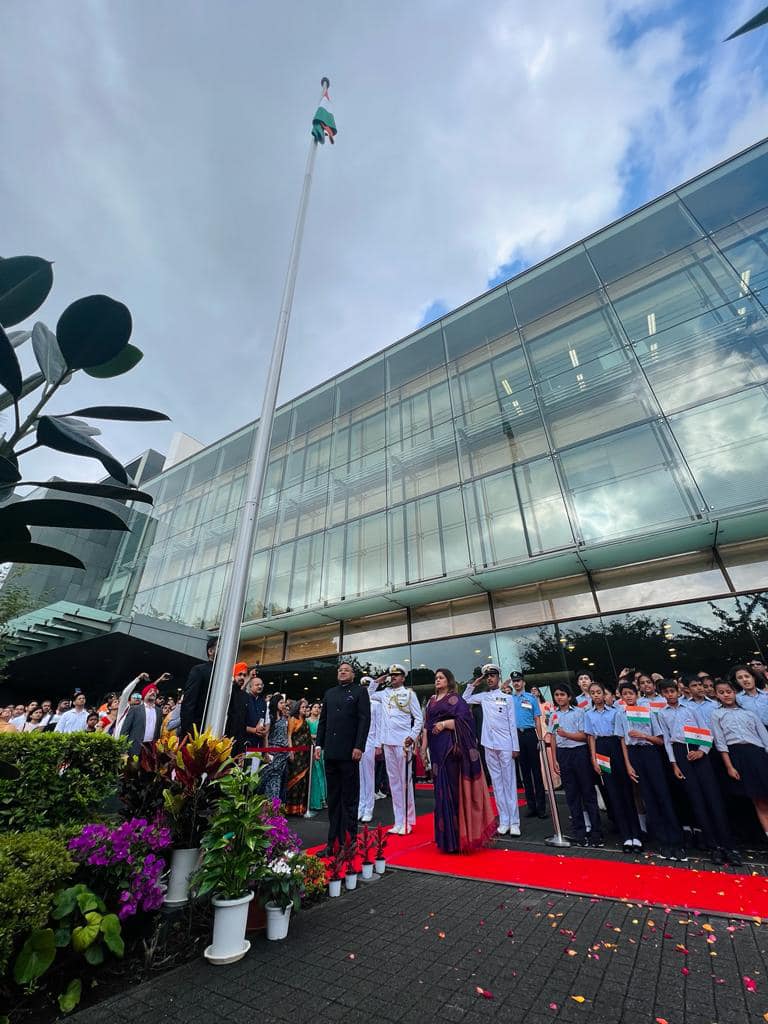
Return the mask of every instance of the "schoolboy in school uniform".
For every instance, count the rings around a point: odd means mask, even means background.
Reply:
[[[571,822],[573,837],[578,846],[605,847],[596,795],[595,782],[584,725],[584,713],[580,708],[572,706],[572,693],[566,686],[555,685],[552,690],[555,707],[549,719],[548,730],[553,737],[554,747],[554,760],[562,779]],[[585,812],[592,827],[588,837],[586,831]]]

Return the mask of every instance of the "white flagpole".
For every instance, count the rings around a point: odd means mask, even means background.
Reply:
[[[238,652],[241,627],[247,592],[259,504],[262,498],[275,410],[296,281],[315,157],[318,143],[312,136],[309,150],[280,309],[258,427],[255,434],[235,542],[233,559],[204,720],[205,727],[212,729],[215,735],[223,735],[229,705],[233,666]],[[330,81],[323,77],[321,100],[327,93]]]

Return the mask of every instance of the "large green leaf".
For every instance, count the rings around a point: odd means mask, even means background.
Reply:
[[[128,372],[138,364],[143,357],[143,352],[135,346],[128,344],[115,358],[101,364],[83,368],[85,373],[95,378],[102,379],[112,378]]]
[[[60,1010],[64,1013],[69,1013],[73,1011],[80,1002],[82,991],[82,984],[81,979],[75,978],[70,981],[65,991],[58,996],[58,1003]]]
[[[52,264],[38,257],[22,256],[0,260],[0,323],[6,327],[16,325],[36,311],[46,298],[52,286],[53,280]]]
[[[81,883],[78,884],[58,891],[51,914],[54,920],[60,920],[69,915],[73,912],[77,903],[78,894],[88,891],[87,886]]]
[[[16,461],[0,455],[0,483],[17,483],[21,478]]]
[[[41,544],[2,537],[0,541],[0,562],[11,562],[27,564],[54,565],[58,566],[85,569],[85,566],[81,560],[67,552]]]
[[[153,505],[153,499],[152,495],[135,488],[113,485],[84,482],[56,481],[22,481],[23,486],[30,486],[43,487],[54,490],[106,498],[123,501],[136,501]],[[0,480],[2,480],[2,470],[0,466]]]
[[[27,938],[14,964],[14,979],[18,985],[28,985],[41,977],[52,964],[56,954],[56,947],[54,933],[51,928],[35,929]]]
[[[32,334],[31,331],[25,330],[18,330],[16,331],[8,331],[7,333],[13,347],[18,348],[31,338]]]
[[[24,398],[46,382],[42,373],[35,373],[24,379],[22,383],[22,389],[19,397]],[[13,405],[14,401],[13,397],[9,394],[0,394],[0,413]]]
[[[57,498],[38,498],[18,501],[4,508],[0,508],[0,533],[4,534],[6,525],[23,524],[27,526],[36,526],[96,530],[112,530],[129,532],[129,528],[123,520],[114,513],[97,505]]]
[[[105,958],[104,949],[103,945],[100,943],[95,943],[86,949],[84,955],[87,962],[93,966],[97,966],[103,963]]]
[[[56,335],[60,349],[69,369],[98,366],[115,358],[127,346],[132,330],[132,318],[127,306],[105,295],[91,295],[75,301],[65,309],[57,323]]]
[[[41,416],[37,426],[37,439],[40,444],[62,452],[98,459],[110,475],[120,482],[127,485],[130,481],[125,469],[108,451],[80,428],[76,422],[64,417]]]
[[[72,946],[75,951],[82,954],[98,938],[99,932],[99,923],[95,922],[93,923],[87,923],[81,926],[75,927],[72,931]]]
[[[67,374],[67,366],[58,344],[55,334],[42,322],[36,322],[32,331],[32,345],[38,364],[48,383],[53,384],[61,380]]]
[[[88,416],[101,419],[129,421],[157,421],[170,420],[166,414],[145,408],[126,406],[95,406],[76,410],[69,414],[69,416]]]
[[[16,399],[20,398],[22,387],[22,375],[20,365],[11,342],[2,326],[0,326],[0,384]]]
[[[101,923],[100,928],[104,938],[104,942],[113,954],[119,957],[123,957],[125,948],[120,921],[116,914],[109,914],[104,917]]]

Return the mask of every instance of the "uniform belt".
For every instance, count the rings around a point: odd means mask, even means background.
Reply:
[[[535,727],[518,727],[518,732],[533,731],[535,731]]]

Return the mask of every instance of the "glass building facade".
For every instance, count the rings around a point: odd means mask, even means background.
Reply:
[[[267,484],[259,515],[243,631],[244,656],[311,687],[325,680],[339,653],[354,653],[363,666],[401,660],[415,668],[448,665],[462,678],[488,658],[542,676],[575,671],[584,664],[607,676],[631,661],[666,673],[672,666],[713,669],[768,645],[768,339],[768,140],[741,154],[279,408],[274,427]],[[125,537],[98,597],[99,607],[123,614],[137,612],[211,630],[218,626],[253,431],[253,423],[145,484],[156,500],[153,510],[131,512],[133,532]]]

